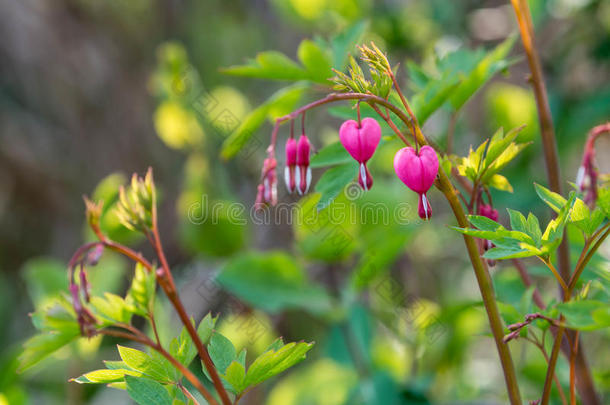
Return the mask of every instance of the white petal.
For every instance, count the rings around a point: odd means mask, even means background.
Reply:
[[[286,187],[288,192],[291,193],[295,190],[293,190],[290,189],[290,168],[287,166],[286,165],[284,172],[284,179]]]
[[[305,193],[307,193],[309,189],[311,182],[312,178],[312,174],[311,169],[312,168],[308,167],[306,173],[306,186]]]
[[[360,176],[362,180],[362,184],[365,191],[368,191],[367,179],[366,170],[364,164],[365,163],[360,163]]]
[[[422,202],[424,209],[424,211],[426,219],[429,219],[428,206],[428,204],[427,199],[425,194],[422,194]]]

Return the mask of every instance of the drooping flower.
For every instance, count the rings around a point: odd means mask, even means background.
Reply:
[[[277,163],[275,158],[271,155],[264,160],[262,170],[262,182],[257,189],[257,196],[255,204],[256,209],[261,209],[266,205],[275,205],[277,202],[277,182],[276,169]]]
[[[296,156],[297,162],[297,166],[296,187],[300,195],[307,193],[310,186],[312,177],[310,165],[310,154],[311,146],[308,137],[303,133],[300,137],[297,146],[297,151]]]
[[[404,184],[419,195],[418,208],[418,213],[421,219],[428,220],[431,216],[432,212],[431,207],[426,195],[427,192],[433,184],[438,173],[439,163],[436,153],[432,147],[426,145],[420,148],[419,155],[412,147],[406,147],[399,150],[394,157],[394,168],[397,175]]]
[[[378,123],[375,119],[367,117],[361,120],[360,124],[354,120],[345,121],[341,126],[339,132],[339,137],[342,144],[348,152],[359,164],[359,172],[358,180],[360,185],[364,190],[368,190],[372,187],[373,181],[372,177],[366,165],[367,161],[372,157],[379,143],[381,136],[381,129]]]
[[[287,140],[285,149],[286,157],[286,163],[284,174],[284,178],[287,189],[289,193],[294,193],[295,189],[296,191],[297,183],[296,176],[298,175],[297,170],[297,141],[292,137]]]

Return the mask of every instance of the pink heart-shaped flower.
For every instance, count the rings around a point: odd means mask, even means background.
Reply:
[[[344,122],[341,126],[339,132],[339,137],[341,142],[344,147],[353,158],[360,163],[364,163],[370,159],[374,153],[379,143],[381,136],[381,127],[375,119],[367,117],[361,120],[361,126],[354,120],[349,120]]]
[[[412,190],[420,194],[426,193],[432,185],[438,173],[439,163],[436,153],[432,147],[426,145],[420,148],[419,155],[412,147],[406,147],[399,150],[396,154],[394,160],[394,165],[395,171],[400,180]]]
[[[436,153],[432,147],[426,145],[419,149],[419,155],[412,147],[406,147],[399,150],[396,154],[394,160],[394,165],[395,171],[400,180],[412,190],[418,193],[419,197],[418,202],[418,214],[422,219],[427,220],[430,218],[432,212],[430,204],[427,198],[426,193],[432,185],[438,173],[439,165],[438,159]]]

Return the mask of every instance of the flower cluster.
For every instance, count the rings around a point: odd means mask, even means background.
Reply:
[[[424,220],[429,220],[433,212],[426,194],[433,184],[438,173],[439,165],[437,154],[432,147],[425,145],[417,150],[410,147],[401,148],[396,154],[394,160],[395,171],[400,180],[419,195],[418,214]],[[375,119],[367,117],[362,120],[359,115],[358,120],[346,120],[339,129],[339,138],[341,143],[350,156],[358,162],[358,182],[364,191],[370,190],[373,184],[373,179],[366,163],[371,159],[377,148],[381,139],[381,127]],[[291,126],[291,134],[285,145],[285,158],[284,179],[288,192],[302,195],[308,192],[312,177],[310,165],[311,145],[303,126],[303,131],[298,141],[294,138]],[[263,163],[262,174],[262,181],[258,188],[258,192],[255,205],[257,209],[277,204],[277,185],[276,168],[277,164],[274,154],[276,127],[272,139],[272,143],[268,149],[268,156]]]

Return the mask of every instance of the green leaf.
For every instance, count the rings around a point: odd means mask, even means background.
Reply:
[[[485,216],[473,215],[469,215],[468,218],[471,224],[477,228],[483,231],[489,231],[494,232],[505,229],[502,225]]]
[[[170,377],[168,374],[166,366],[146,353],[133,348],[117,345],[120,356],[124,363],[132,369],[140,372],[158,381],[167,382],[171,381]]]
[[[565,303],[561,303],[557,304],[557,309],[566,317],[566,321],[570,328],[587,331],[610,327],[610,311],[606,302],[591,300],[585,300],[581,301],[572,301]]]
[[[234,393],[238,394],[242,393],[245,388],[245,375],[246,375],[244,366],[237,361],[233,361],[227,368],[223,376],[226,381],[232,386]]]
[[[202,320],[199,325],[197,329],[197,333],[201,340],[203,344],[207,344],[212,334],[214,328],[216,324],[218,317],[212,317],[209,312]]]
[[[529,257],[537,255],[536,252],[528,249],[520,248],[499,247],[495,247],[485,252],[483,256],[485,258],[495,260],[505,259],[520,258]]]
[[[91,305],[97,314],[104,318],[104,324],[123,323],[129,323],[132,315],[132,309],[123,298],[117,295],[106,292],[104,294],[104,298],[97,296],[91,297]]]
[[[425,87],[412,98],[412,109],[420,124],[423,125],[429,117],[445,103],[452,95],[454,91],[459,85],[459,78],[453,74],[439,79],[429,81]]]
[[[310,168],[316,168],[329,166],[333,166],[341,164],[349,163],[353,161],[353,159],[345,149],[341,143],[337,141],[325,147],[320,150],[316,154],[312,156],[310,163]]]
[[[358,162],[352,161],[332,168],[326,171],[318,181],[315,187],[315,191],[321,193],[320,199],[317,206],[319,210],[326,208],[353,179],[357,175],[358,169]]]
[[[188,367],[188,366],[192,361],[197,354],[197,350],[185,326],[183,328],[179,336],[171,340],[169,351],[172,356],[176,358],[179,362]]]
[[[151,379],[126,375],[125,380],[128,394],[135,402],[141,405],[172,405],[172,399],[167,391],[163,386],[163,385]]]
[[[540,246],[542,241],[542,234],[538,219],[536,216],[529,212],[527,219],[527,228],[526,232],[534,241],[536,246]]]
[[[450,100],[452,106],[455,110],[459,110],[474,93],[479,89],[496,73],[510,66],[511,62],[505,60],[513,46],[516,39],[515,34],[500,44],[492,51],[485,56],[476,66],[472,71],[470,71],[454,92]]]
[[[278,80],[287,80],[294,81],[308,79],[308,73],[296,63],[281,52],[273,51],[265,51],[258,54],[255,60],[249,60],[246,65],[232,66],[221,70],[225,73],[233,75]]]
[[[598,189],[598,199],[596,203],[598,207],[602,210],[606,217],[610,219],[610,187],[605,186]]]
[[[154,271],[148,271],[139,263],[137,263],[135,268],[134,277],[128,294],[136,304],[139,314],[143,316],[146,316],[153,311],[156,282]]]
[[[350,26],[349,26],[342,30],[331,40],[331,44],[333,56],[333,65],[337,70],[341,71],[347,66],[347,55],[355,52],[355,46],[359,43],[368,26],[368,21],[359,21]]]
[[[124,369],[101,369],[86,373],[79,377],[74,379],[69,380],[82,384],[86,384],[90,383],[95,384],[108,384],[114,382],[120,382],[124,380],[125,375],[129,375],[133,376],[138,377],[142,376],[142,373],[136,371]]]
[[[551,208],[557,213],[563,208],[567,201],[566,199],[557,193],[553,192],[546,188],[536,183],[534,183],[535,188],[536,192],[541,199]]]
[[[218,283],[225,289],[250,305],[273,313],[288,308],[302,308],[315,312],[326,311],[330,306],[330,299],[325,290],[320,287],[309,282],[303,268],[297,264],[293,258],[286,254],[277,252],[263,253],[253,253],[239,255],[230,260],[221,271],[217,278]]]
[[[51,332],[39,334],[32,337],[24,343],[24,349],[19,358],[19,364],[18,371],[22,372],[27,370],[61,348],[75,340],[80,336],[80,331],[77,329],[71,333],[63,332],[64,333]]]
[[[497,189],[502,191],[506,191],[511,193],[513,192],[513,188],[506,177],[502,175],[498,174],[493,174],[486,183],[489,186]]]
[[[527,221],[523,214],[515,210],[508,208],[507,209],[510,219],[510,224],[512,229],[521,232],[528,234],[528,226]]]
[[[292,342],[284,346],[277,350],[270,350],[260,355],[252,364],[248,369],[245,382],[245,386],[249,387],[254,386],[278,374],[305,359],[305,355],[312,347],[314,343],[307,343],[303,342],[297,343]]]
[[[222,159],[232,159],[248,142],[255,133],[263,124],[267,118],[274,118],[293,109],[296,104],[300,99],[305,90],[308,86],[303,83],[296,83],[296,84],[283,88],[275,92],[266,102],[262,104],[247,115],[236,130],[224,141],[221,152]],[[261,145],[265,144],[261,142]]]
[[[218,332],[214,332],[211,337],[210,342],[208,345],[209,354],[216,367],[221,374],[224,374],[227,368],[236,357],[236,351],[234,346],[229,339]]]
[[[309,79],[315,82],[326,84],[330,84],[329,78],[333,76],[330,57],[325,50],[321,49],[319,45],[310,40],[303,40],[300,44],[297,53],[299,59],[309,74]]]

